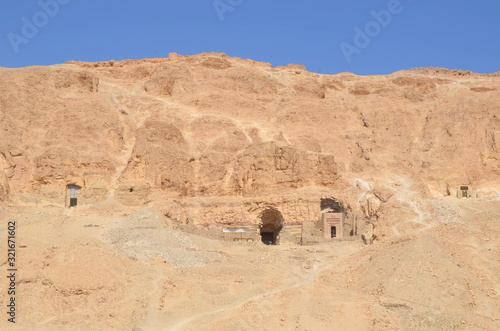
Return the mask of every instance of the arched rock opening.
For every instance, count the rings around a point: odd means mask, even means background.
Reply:
[[[279,244],[279,234],[283,226],[283,217],[281,213],[277,209],[273,208],[267,208],[261,213],[260,218],[260,234],[262,242],[267,245],[275,245]]]
[[[333,199],[329,198],[323,198],[322,197],[320,206],[321,208],[321,212],[324,213],[345,213],[345,209],[341,203]]]

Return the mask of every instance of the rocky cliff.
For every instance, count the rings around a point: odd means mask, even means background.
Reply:
[[[91,205],[113,200],[125,205],[158,204],[171,218],[186,222],[193,218],[200,223],[243,223],[256,216],[267,202],[284,212],[285,222],[299,222],[313,218],[320,209],[320,199],[327,197],[337,201],[353,215],[357,213],[368,220],[377,215],[393,194],[440,198],[455,197],[458,184],[471,185],[479,199],[497,199],[500,188],[500,76],[442,69],[419,69],[397,72],[387,76],[358,76],[347,73],[329,76],[307,72],[304,67],[295,65],[274,68],[270,65],[211,53],[194,56],[170,55],[168,59],[114,61],[97,63],[72,62],[61,65],[15,69],[0,68],[0,201],[16,205],[31,204],[65,204],[68,184],[82,186],[81,201]],[[284,211],[283,202],[291,203],[290,211]]]

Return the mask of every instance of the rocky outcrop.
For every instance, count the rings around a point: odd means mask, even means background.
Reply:
[[[271,202],[278,197],[304,195],[304,199],[326,195],[344,201],[360,229],[376,222],[389,205],[398,205],[393,195],[408,188],[394,186],[396,175],[415,183],[419,195],[443,198],[456,196],[456,186],[463,184],[472,185],[481,199],[495,199],[500,177],[499,146],[500,76],[438,69],[425,69],[404,71],[385,76],[362,77],[346,73],[330,76],[314,74],[297,65],[275,68],[268,64],[212,53],[193,56],[172,55],[167,59],[90,63],[74,62],[55,66],[0,70],[0,201],[16,203],[45,200],[57,201],[67,196],[67,185],[79,185],[81,198],[89,203],[98,203],[112,198],[125,205],[159,204],[178,199],[171,217],[186,222],[190,217],[201,223],[247,222],[256,216],[247,207],[211,207],[212,199],[237,199],[244,206],[252,201]],[[286,212],[285,222],[313,221],[310,214]],[[368,188],[356,188],[354,183],[361,177],[371,183]],[[195,199],[184,206],[182,199]]]

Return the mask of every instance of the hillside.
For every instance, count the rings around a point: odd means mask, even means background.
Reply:
[[[294,330],[366,330],[500,330],[500,231],[500,73],[489,75],[430,67],[397,72],[387,76],[325,75],[310,73],[300,64],[274,68],[269,64],[212,53],[189,56],[171,54],[168,58],[91,63],[71,62],[55,66],[14,69],[0,68],[0,216],[3,222],[18,221],[19,278],[19,330],[33,326],[40,330],[92,329],[149,330],[250,330],[256,328]],[[276,246],[226,240],[223,228],[268,230]],[[342,214],[343,225],[332,230],[333,241],[320,225],[325,212]],[[2,226],[0,237],[7,238],[7,226]],[[0,283],[0,292],[7,293],[7,283]],[[8,250],[4,239],[0,250]]]
[[[415,191],[426,197],[454,196],[458,185],[472,185],[481,199],[497,198],[500,174],[500,76],[439,69],[423,69],[398,72],[391,75],[362,77],[347,73],[330,76],[314,74],[297,65],[273,68],[268,64],[228,57],[222,54],[205,54],[189,57],[172,54],[168,59],[91,63],[74,62],[55,66],[0,70],[0,133],[0,200],[22,205],[37,203],[63,204],[66,184],[74,184],[87,188],[84,199],[90,204],[101,202],[111,196],[122,204],[142,204],[153,199],[236,197],[266,199],[270,197],[298,194],[307,200],[307,195],[334,195],[356,210],[356,200],[363,189],[351,189],[357,180],[391,186],[397,176],[410,180]],[[191,215],[188,209],[179,207],[186,218]],[[210,220],[198,219],[200,223],[214,221],[212,216]]]

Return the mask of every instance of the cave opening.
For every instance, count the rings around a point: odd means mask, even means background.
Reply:
[[[345,210],[341,203],[331,198],[322,198],[320,204],[321,212],[324,213],[343,213],[346,211]]]
[[[277,209],[273,208],[267,208],[261,213],[260,218],[260,234],[262,242],[267,245],[279,245],[279,234],[283,227],[283,217],[281,213]]]

